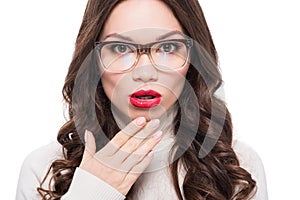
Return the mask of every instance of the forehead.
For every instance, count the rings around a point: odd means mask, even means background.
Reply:
[[[179,22],[169,7],[163,1],[157,0],[127,0],[120,3],[113,9],[106,22],[103,30],[101,36],[101,41],[109,35],[116,33],[132,37],[136,40],[153,40],[161,35],[168,33],[166,32],[174,31],[183,32],[181,26]]]

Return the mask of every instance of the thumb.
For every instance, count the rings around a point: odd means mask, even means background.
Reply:
[[[83,159],[88,159],[92,157],[93,157],[93,156],[96,152],[96,147],[95,140],[93,135],[91,131],[86,130],[85,133],[84,137],[85,139],[85,148],[83,156]]]

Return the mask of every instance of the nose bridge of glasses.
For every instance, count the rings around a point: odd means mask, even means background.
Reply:
[[[143,54],[149,54],[151,49],[150,45],[146,44],[146,45],[139,44],[137,48],[137,50],[138,54],[142,55]]]
[[[141,45],[138,45],[137,50],[137,63],[140,62],[142,55],[144,55],[145,54],[149,61],[153,64],[152,62],[151,55],[151,46],[149,44],[143,45],[139,44]]]

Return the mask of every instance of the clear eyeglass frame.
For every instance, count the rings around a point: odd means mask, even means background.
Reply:
[[[106,71],[114,73],[125,73],[130,71],[134,69],[139,59],[142,54],[147,54],[147,55],[150,60],[150,61],[155,68],[162,71],[176,71],[182,69],[186,64],[189,59],[192,46],[193,46],[193,40],[191,39],[170,39],[168,40],[163,40],[149,43],[145,44],[139,44],[127,42],[119,41],[113,41],[95,42],[94,45],[95,49],[100,61],[102,66],[104,67]],[[166,43],[168,42],[180,42],[186,46],[187,51],[185,60],[183,64],[177,68],[173,69],[163,69],[158,65],[155,63],[151,53],[151,50],[153,46],[161,43]],[[130,45],[135,47],[136,55],[135,61],[134,62],[131,66],[124,70],[111,70],[108,68],[110,67],[105,65],[102,58],[103,56],[101,52],[102,52],[102,48],[113,43],[118,44],[123,44]]]

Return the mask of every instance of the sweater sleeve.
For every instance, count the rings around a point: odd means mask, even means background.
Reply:
[[[42,198],[37,189],[40,185],[50,166],[53,161],[57,159],[62,158],[61,147],[58,143],[53,142],[53,143],[38,149],[29,154],[24,161],[20,172],[16,195],[16,200],[41,200]],[[62,196],[61,200],[122,200],[126,197],[120,193],[114,188],[105,182],[99,179],[93,175],[79,168],[76,168],[70,187],[67,193]],[[48,176],[42,187],[48,189],[48,187],[50,178]]]
[[[237,140],[235,140],[233,144],[233,148],[234,148],[239,159],[241,167],[242,167],[248,171],[252,176],[252,177],[256,182],[256,192],[251,200],[268,200],[267,185],[267,183],[264,168],[262,161],[257,153],[249,146],[245,143]]]
[[[124,200],[125,196],[119,192],[114,188],[105,182],[101,180],[95,176],[84,170],[78,167],[75,172],[74,175],[72,182],[68,191],[62,198],[61,200],[83,200],[81,199],[90,200]]]

